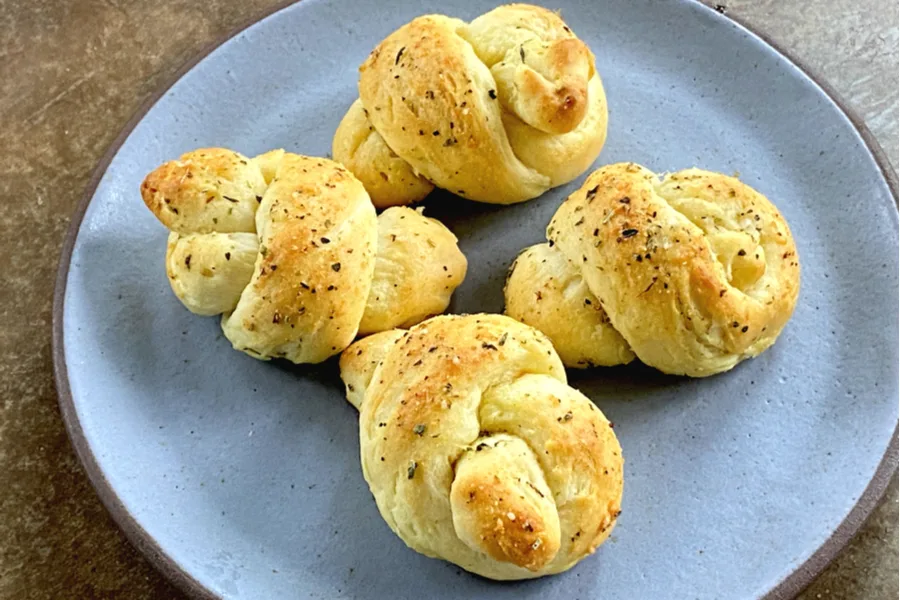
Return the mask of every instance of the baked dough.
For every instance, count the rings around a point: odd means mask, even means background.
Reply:
[[[467,265],[452,233],[438,222],[406,207],[393,208],[378,217],[363,186],[350,172],[336,162],[275,150],[252,159],[219,147],[188,152],[178,160],[165,163],[147,176],[140,189],[145,204],[170,231],[165,266],[173,292],[189,310],[200,315],[222,314],[222,331],[235,348],[261,359],[280,357],[299,363],[318,363],[346,348],[357,335],[410,324],[446,309],[453,291],[463,280]],[[441,272],[424,278],[418,270]]]
[[[435,185],[472,200],[503,204],[525,201],[579,176],[595,161],[606,139],[607,103],[592,53],[554,11],[526,4],[512,4],[496,8],[469,23],[442,15],[427,15],[415,19],[381,41],[360,68],[359,98],[351,107],[334,136],[333,156],[360,178],[378,207],[420,201]]]
[[[589,289],[581,275],[560,252],[544,243],[527,248],[519,255],[510,270],[504,291],[506,302],[505,314],[538,329],[548,336],[566,366],[581,368],[625,364],[633,360],[634,354],[622,336],[615,330],[597,298]]]
[[[383,518],[408,546],[423,554],[448,560],[474,573],[497,580],[524,579],[562,572],[593,552],[608,537],[620,512],[623,483],[623,458],[611,424],[586,396],[566,384],[565,368],[545,335],[506,316],[480,315],[434,317],[406,331],[394,330],[375,334],[347,348],[339,364],[349,400],[359,409],[362,470]]]
[[[444,312],[448,307],[452,293],[463,281],[467,268],[467,261],[457,245],[457,237],[438,220],[424,217],[421,208],[414,210],[407,207],[391,207],[378,216],[378,243],[372,283],[359,331],[363,335],[400,327],[407,328],[431,316]]]
[[[425,198],[434,188],[433,184],[416,173],[410,164],[395,154],[388,146],[369,121],[361,102],[358,98],[352,105],[340,123],[333,142],[332,153],[335,159],[343,164],[363,183],[374,205],[378,208],[386,208],[391,206],[412,204]]]
[[[567,199],[554,216],[546,232],[551,245],[568,259],[569,268],[580,275],[606,312],[611,323],[641,361],[667,373],[702,377],[725,371],[771,347],[794,311],[799,291],[800,269],[795,243],[784,217],[765,197],[733,177],[693,168],[661,177],[633,162],[605,166],[589,176],[584,185]]]

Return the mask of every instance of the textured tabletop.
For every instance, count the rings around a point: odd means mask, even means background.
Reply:
[[[0,0],[0,199],[0,254],[5,258],[0,295],[3,319],[0,328],[0,598],[182,598],[128,543],[101,506],[74,455],[61,422],[53,381],[50,346],[51,301],[59,250],[72,213],[100,157],[145,98],[172,76],[182,63],[238,25],[261,15],[281,0],[260,0],[191,2],[184,0],[112,0],[30,1]],[[726,0],[716,3],[795,55],[832,86],[872,130],[896,170],[898,162],[898,8],[896,0]],[[884,500],[849,547],[801,597],[879,600],[898,597],[898,500],[896,475]]]

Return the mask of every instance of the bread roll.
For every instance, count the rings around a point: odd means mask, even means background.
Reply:
[[[463,197],[484,202],[506,204],[531,199],[580,175],[597,157],[606,139],[607,103],[593,55],[556,13],[537,6],[513,4],[494,9],[469,23],[442,15],[425,15],[408,23],[380,42],[360,68],[359,100],[352,105],[337,132],[333,144],[333,156],[359,176],[379,206],[420,200],[431,190],[420,182],[427,181]]]
[[[466,262],[456,244],[456,238],[441,224],[407,208],[400,218],[393,213],[378,217],[362,184],[349,171],[333,161],[275,150],[253,159],[223,148],[195,150],[152,171],[140,186],[145,205],[171,230],[165,268],[174,293],[190,311],[203,315],[222,314],[222,331],[235,348],[261,359],[280,357],[299,363],[318,363],[348,347],[365,323],[364,333],[410,324],[446,309],[453,290],[464,278]],[[428,278],[415,270],[423,267],[441,270]],[[370,300],[370,290],[389,289]],[[381,228],[388,232],[386,240],[378,241]]]
[[[725,371],[772,346],[793,312],[799,292],[800,265],[790,228],[775,206],[759,193],[732,177],[693,168],[661,177],[634,163],[619,163],[598,169],[558,210],[546,231],[551,244],[577,269],[613,324],[640,360],[664,372],[701,377]]]
[[[409,547],[426,555],[445,559],[484,577],[502,580],[532,578],[564,571],[594,551],[609,536],[621,508],[623,462],[621,450],[611,424],[590,400],[568,385],[562,363],[545,335],[508,317],[497,315],[438,316],[404,331],[381,332],[354,344],[343,353],[340,365],[349,400],[360,409],[360,442],[363,473],[384,519]]]

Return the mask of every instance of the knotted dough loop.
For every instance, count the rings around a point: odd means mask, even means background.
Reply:
[[[437,316],[406,331],[387,331],[364,339],[347,349],[341,357],[341,373],[351,402],[360,409],[360,441],[363,472],[385,521],[410,547],[426,555],[445,559],[482,576],[501,580],[530,578],[564,571],[595,550],[609,535],[621,508],[623,458],[612,426],[590,400],[567,384],[564,368],[547,338],[536,330],[502,315]]]
[[[552,260],[560,277],[581,276],[592,295],[588,299],[599,302],[610,322],[640,360],[667,373],[706,376],[728,370],[743,360],[757,355],[772,345],[793,313],[799,291],[800,266],[793,237],[781,213],[764,196],[732,177],[693,168],[661,177],[634,163],[619,163],[598,169],[558,210],[546,231],[552,247],[544,252],[557,252],[567,260]],[[522,295],[529,293],[527,284],[521,281],[507,288],[507,311],[512,315],[532,324],[535,319],[520,308]],[[541,278],[519,273],[516,266],[510,280],[529,279],[535,287]],[[568,338],[555,343],[582,343],[578,339]],[[553,338],[558,332],[544,331]]]
[[[433,184],[471,200],[502,204],[525,201],[577,177],[596,159],[606,139],[607,107],[603,87],[589,48],[573,34],[557,14],[540,7],[516,3],[494,9],[469,23],[437,14],[416,18],[381,41],[360,68],[359,100],[353,104],[336,132],[332,154],[362,180],[377,207],[416,201],[428,194]]]
[[[440,223],[408,208],[394,208],[377,217],[364,187],[349,171],[333,161],[275,150],[252,159],[227,149],[213,148],[190,152],[157,168],[144,179],[140,192],[147,206],[170,231],[165,268],[174,293],[190,311],[203,315],[222,314],[222,329],[235,348],[261,359],[280,357],[299,363],[318,363],[348,347],[360,330],[365,333],[406,326],[446,309],[452,292],[465,276],[466,261],[456,245],[456,237]],[[440,276],[419,277],[419,270],[440,271]]]

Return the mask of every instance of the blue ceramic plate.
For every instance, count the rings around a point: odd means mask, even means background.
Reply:
[[[896,465],[898,330],[898,220],[891,186],[864,135],[828,94],[783,55],[741,26],[697,2],[640,0],[551,1],[595,53],[610,101],[609,140],[597,164],[635,160],[658,172],[696,166],[739,175],[779,205],[794,231],[803,265],[802,291],[795,316],[773,349],[724,375],[702,380],[666,377],[640,366],[573,373],[571,378],[614,422],[626,456],[624,512],[612,537],[597,553],[564,575],[516,584],[492,583],[411,551],[384,525],[360,472],[356,412],[344,401],[334,362],[313,368],[260,362],[232,350],[214,318],[195,318],[180,305],[167,285],[163,262],[166,231],[141,204],[138,184],[153,167],[198,146],[226,146],[250,155],[276,147],[325,156],[339,120],[356,95],[357,66],[382,37],[417,15],[434,11],[471,19],[496,3],[471,0],[405,1],[383,5],[331,0],[303,0],[249,26],[193,66],[130,126],[102,166],[74,223],[61,270],[55,329],[56,363],[62,407],[76,447],[106,505],[133,541],[167,573],[197,597],[254,598],[589,598],[622,599],[787,597],[797,591],[836,554],[874,505]],[[581,179],[531,202],[510,207],[481,206],[435,193],[425,204],[457,233],[471,269],[451,308],[454,312],[501,311],[504,272],[520,249],[539,240],[550,215]]]

